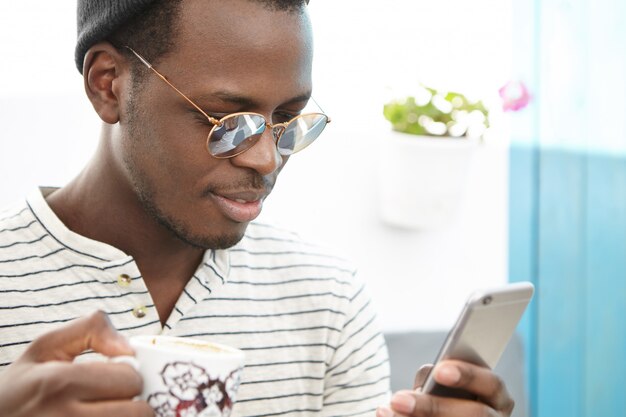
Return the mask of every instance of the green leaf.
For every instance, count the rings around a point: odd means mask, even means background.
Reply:
[[[419,135],[430,135],[426,128],[419,122],[425,116],[435,122],[441,122],[448,126],[454,125],[453,112],[445,113],[441,111],[430,101],[422,106],[416,103],[415,97],[407,96],[407,97],[392,101],[384,105],[383,112],[384,117],[392,124],[393,130],[401,132]],[[489,127],[488,110],[482,101],[474,103],[469,101],[463,94],[456,92],[448,92],[443,96],[446,101],[450,102],[455,110],[469,113],[476,110],[480,111],[485,117],[485,127]],[[433,97],[442,93],[433,88],[422,85]],[[445,135],[450,135],[447,131]]]

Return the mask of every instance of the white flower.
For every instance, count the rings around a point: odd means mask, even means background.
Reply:
[[[219,408],[216,404],[209,404],[206,408],[197,414],[198,417],[228,417],[228,413],[223,415]]]
[[[154,409],[156,417],[176,417],[176,408],[180,402],[178,400],[167,393],[158,392],[149,396],[147,400],[148,404]]]
[[[201,393],[205,400],[206,404],[210,405],[211,404],[218,404],[223,398],[223,393],[220,389],[219,385],[223,384],[219,381],[216,381],[209,387],[204,388]]]
[[[169,387],[169,392],[180,400],[191,401],[197,396],[199,386],[208,382],[208,375],[204,369],[192,363],[175,362],[166,365],[161,373],[164,383]]]

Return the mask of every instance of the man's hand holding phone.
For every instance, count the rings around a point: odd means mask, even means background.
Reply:
[[[486,291],[477,291],[469,297],[457,321],[447,337],[436,359],[434,368],[430,365],[424,366],[418,371],[413,390],[398,391],[392,398],[390,406],[378,408],[377,417],[407,416],[438,417],[510,416],[514,407],[514,402],[501,378],[492,371],[508,343],[534,292],[534,286],[529,283],[516,283]]]
[[[489,369],[465,362],[454,360],[446,360],[439,363],[434,370],[434,379],[440,384],[448,387],[460,389],[474,396],[477,399],[463,399],[438,396],[421,392],[421,388],[431,370],[432,365],[428,365],[421,368],[416,377],[414,390],[399,391],[392,396],[390,407],[381,407],[377,412],[377,417],[405,416],[422,417],[451,417],[455,416],[464,417],[506,417],[510,416],[514,407],[514,402],[501,379]]]

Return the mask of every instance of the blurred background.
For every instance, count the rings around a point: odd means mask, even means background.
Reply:
[[[378,308],[381,326],[385,332],[446,331],[453,323],[467,296],[475,289],[496,286],[508,281],[533,280],[537,294],[519,329],[524,342],[529,414],[536,416],[626,416],[626,323],[626,133],[626,5],[618,0],[463,0],[366,2],[354,0],[331,1],[314,0],[309,7],[315,31],[314,97],[333,120],[318,142],[290,160],[264,210],[261,220],[276,223],[344,254],[355,262]],[[20,198],[38,185],[62,185],[78,173],[95,148],[100,124],[84,95],[81,78],[74,66],[75,1],[0,2],[0,44],[2,48],[0,75],[0,206]],[[431,208],[453,207],[431,224],[405,224],[382,219],[386,171],[394,156],[387,151],[391,128],[383,116],[383,106],[393,98],[414,94],[421,83],[447,91],[458,91],[489,104],[491,129],[471,151],[460,176],[459,189],[448,203],[437,200]],[[410,160],[403,177],[420,177],[435,194],[443,189],[444,170],[462,164],[446,158],[424,173],[418,168],[426,163],[403,154],[396,159]],[[510,81],[523,81],[532,95],[528,107],[515,112],[502,112],[498,89]],[[399,208],[411,190],[390,204]],[[428,217],[416,211],[415,219]]]

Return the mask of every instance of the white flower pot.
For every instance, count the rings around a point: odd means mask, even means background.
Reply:
[[[411,229],[431,229],[441,227],[450,221],[461,204],[466,186],[472,155],[478,144],[476,140],[464,138],[418,136],[391,131],[388,135],[381,138],[379,173],[379,209],[382,220],[391,225]]]

